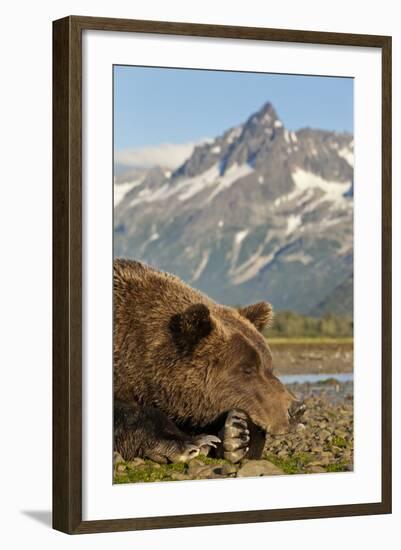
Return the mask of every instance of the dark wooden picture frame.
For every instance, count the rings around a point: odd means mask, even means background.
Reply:
[[[70,534],[260,522],[391,513],[391,37],[381,36],[226,26],[71,16],[53,22],[53,528]],[[243,511],[174,516],[150,517],[82,521],[82,249],[81,160],[82,94],[81,83],[82,61],[82,30],[95,30],[273,41],[380,48],[382,57],[382,494],[380,502],[285,509]]]

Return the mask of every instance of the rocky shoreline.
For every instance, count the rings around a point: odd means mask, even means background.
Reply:
[[[316,473],[346,471],[353,471],[353,408],[352,383],[339,384],[334,381],[329,386],[319,391],[315,389],[305,398],[306,410],[302,423],[298,427],[295,433],[268,438],[265,450],[266,456],[276,465],[282,468],[285,473]],[[302,388],[297,387],[298,392],[302,394]]]
[[[313,385],[308,383],[289,385],[290,389],[304,399],[307,408],[301,424],[294,433],[267,438],[263,460],[243,460],[236,465],[224,460],[200,456],[185,464],[169,464],[161,465],[146,459],[137,458],[130,462],[125,462],[121,456],[115,453],[114,462],[114,483],[127,483],[229,478],[240,477],[254,477],[270,475],[324,473],[329,472],[345,472],[353,470],[353,382],[340,383],[330,376],[326,382]]]

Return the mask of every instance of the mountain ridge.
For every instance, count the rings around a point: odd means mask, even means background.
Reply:
[[[125,183],[124,193],[119,192],[119,184],[115,184],[114,235],[114,255],[132,257],[177,275],[222,303],[241,304],[267,299],[278,309],[292,309],[301,313],[326,312],[323,302],[330,304],[329,295],[352,274],[353,250],[353,135],[306,128],[295,132],[286,129],[271,103],[267,102],[241,125],[229,129],[214,139],[196,146],[189,158],[174,171],[167,171],[160,167],[142,172],[138,178]]]

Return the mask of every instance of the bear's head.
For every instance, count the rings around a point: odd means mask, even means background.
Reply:
[[[264,301],[238,310],[214,304],[199,303],[191,305],[185,310],[172,316],[168,325],[176,350],[180,354],[185,376],[185,388],[179,389],[197,404],[190,414],[195,422],[208,422],[233,409],[245,410],[254,423],[270,434],[286,433],[298,423],[304,407],[273,373],[272,354],[262,331],[271,324],[273,316],[272,306]]]

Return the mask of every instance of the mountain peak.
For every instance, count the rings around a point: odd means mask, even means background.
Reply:
[[[261,108],[250,116],[247,121],[245,125],[246,126],[280,127],[283,126],[272,103],[267,101]]]
[[[279,119],[276,111],[272,103],[271,102],[267,102],[259,109],[260,110],[256,113],[262,116],[266,116],[268,115],[271,119],[275,120]]]

